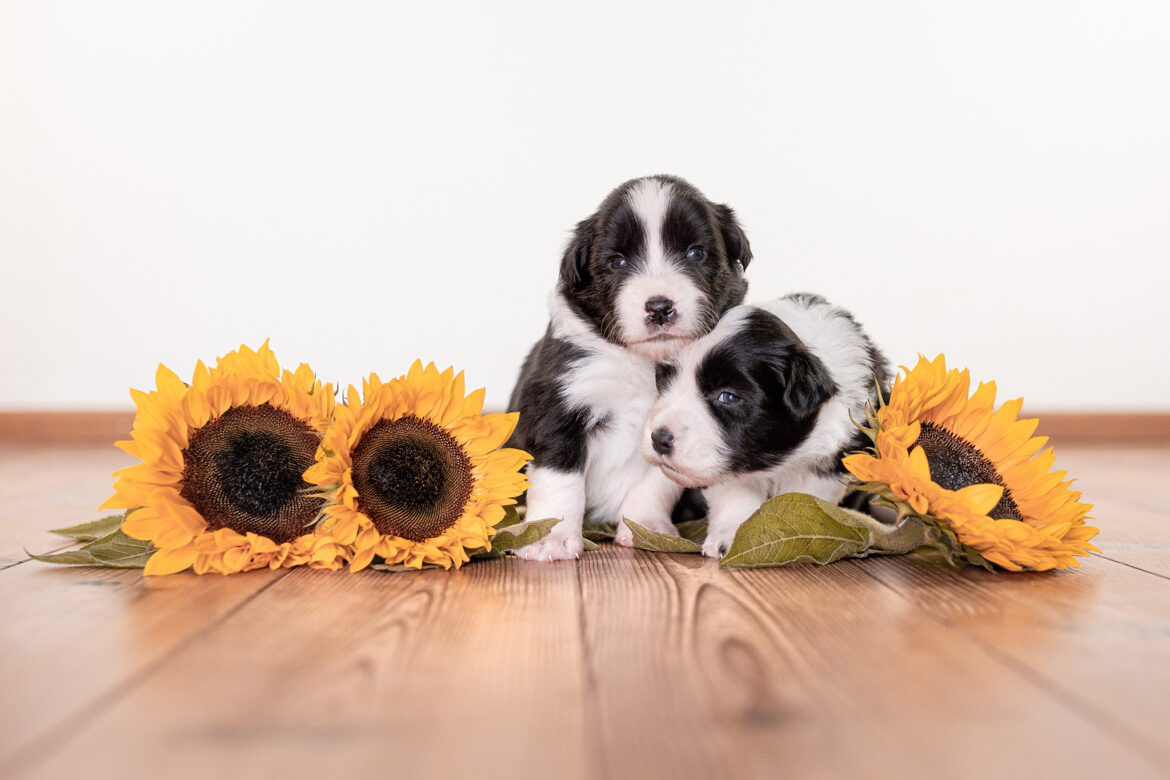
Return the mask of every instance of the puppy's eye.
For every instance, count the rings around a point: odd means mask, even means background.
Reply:
[[[704,259],[706,256],[705,250],[700,247],[691,247],[686,254],[686,260],[693,262],[698,262]]]
[[[620,256],[614,256],[609,261],[610,267],[615,270],[620,270],[625,268],[628,263],[624,257]]]
[[[722,404],[730,406],[740,403],[742,398],[729,391],[724,391],[719,394],[717,401]]]

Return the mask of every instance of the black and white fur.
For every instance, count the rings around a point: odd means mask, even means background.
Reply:
[[[794,294],[760,306],[741,306],[728,311],[712,332],[683,349],[670,361],[659,366],[657,378],[660,395],[644,426],[642,450],[646,459],[679,485],[702,488],[708,507],[708,533],[702,553],[719,558],[726,553],[740,525],[768,498],[787,492],[805,492],[837,504],[847,492],[841,456],[863,448],[866,442],[853,421],[865,421],[865,405],[877,402],[877,382],[889,380],[888,363],[851,315],[818,296]]]
[[[730,207],[709,202],[693,185],[675,177],[655,176],[628,181],[611,192],[594,214],[578,224],[561,262],[559,280],[551,298],[551,321],[545,334],[527,356],[508,408],[520,412],[518,427],[509,444],[532,453],[526,502],[530,519],[560,518],[548,537],[518,550],[518,556],[534,561],[578,557],[583,548],[582,526],[585,515],[619,525],[617,542],[631,545],[630,531],[619,520],[628,516],[659,532],[675,533],[670,517],[683,489],[641,458],[640,439],[646,416],[657,397],[654,366],[712,329],[724,312],[743,301],[747,286],[743,271],[752,258],[749,244]]]

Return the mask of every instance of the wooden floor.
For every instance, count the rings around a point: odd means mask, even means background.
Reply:
[[[112,449],[36,449],[0,443],[0,774],[6,777],[238,777],[396,775],[539,778],[629,777],[1166,777],[1170,763],[1170,524],[1162,489],[1170,468],[1170,448],[1064,448],[1057,463],[1076,474],[1095,511],[1103,554],[1070,573],[1014,575],[940,569],[905,557],[843,562],[830,566],[727,573],[702,557],[648,554],[607,546],[575,563],[531,564],[510,559],[477,563],[457,572],[331,574],[305,570],[144,580],[140,572],[57,568],[26,559],[25,550],[44,552],[66,546],[44,529],[92,519],[124,457]]]

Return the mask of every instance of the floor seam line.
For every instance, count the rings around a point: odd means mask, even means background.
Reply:
[[[1166,580],[1170,580],[1170,576],[1164,575],[1121,560],[1116,559],[1104,554],[1100,554],[1096,556],[1123,566]]]

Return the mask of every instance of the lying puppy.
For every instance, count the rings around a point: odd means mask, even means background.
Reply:
[[[658,366],[657,383],[661,396],[649,415],[643,434],[643,456],[681,486],[702,487],[709,509],[704,555],[720,558],[726,554],[740,525],[768,498],[787,492],[805,492],[837,504],[847,492],[841,456],[865,448],[867,441],[852,421],[864,421],[866,403],[877,404],[876,380],[889,381],[888,363],[850,314],[818,296],[797,293],[762,306],[740,306],[728,312],[712,332],[680,351],[673,360]]]
[[[527,496],[528,518],[561,518],[548,537],[517,551],[525,559],[552,560],[576,557],[583,549],[582,523],[585,515],[616,524],[622,516],[634,518],[660,532],[675,533],[669,516],[683,489],[641,458],[640,437],[646,415],[657,397],[654,365],[712,329],[724,312],[742,301],[748,287],[743,273],[751,258],[750,246],[730,207],[712,203],[687,182],[674,177],[656,176],[628,181],[611,192],[594,214],[579,223],[561,262],[559,280],[551,299],[551,321],[545,334],[526,358],[508,408],[520,412],[519,424],[508,445],[532,452]],[[618,542],[631,544],[630,531],[620,524]]]

